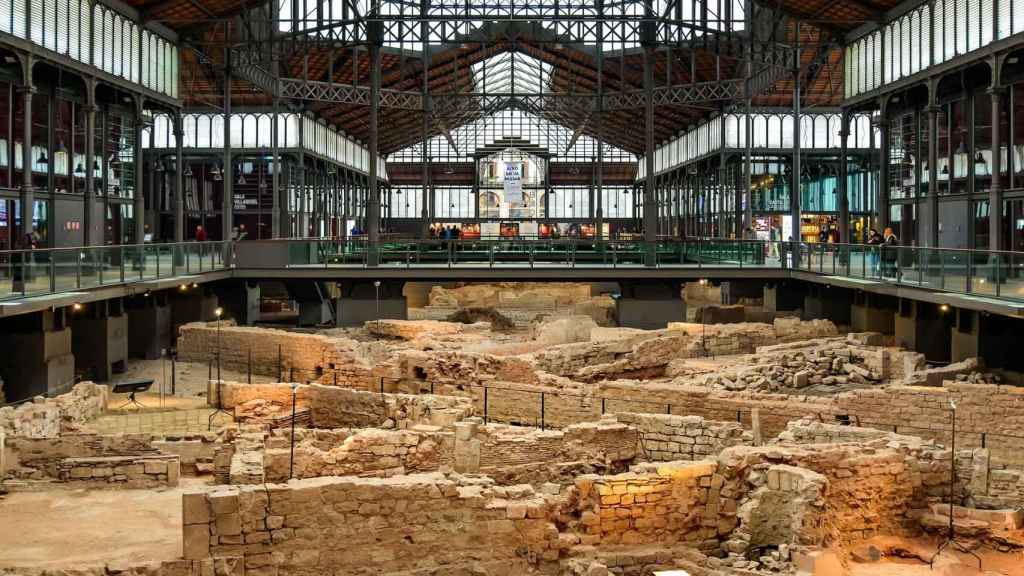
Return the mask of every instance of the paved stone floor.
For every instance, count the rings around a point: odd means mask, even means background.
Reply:
[[[216,411],[211,408],[203,407],[165,410],[143,410],[135,412],[117,411],[102,416],[89,424],[91,428],[102,434],[129,433],[139,433],[173,435],[181,435],[208,431],[210,422],[210,417]],[[213,418],[213,430],[233,421],[233,418],[228,414],[220,413]]]

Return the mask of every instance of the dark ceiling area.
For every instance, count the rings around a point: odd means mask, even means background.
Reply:
[[[644,56],[642,48],[607,51],[599,59],[593,47],[537,39],[516,26],[495,27],[486,38],[432,45],[427,63],[420,51],[383,48],[381,58],[381,88],[419,93],[426,86],[430,95],[475,93],[474,66],[503,53],[516,52],[551,67],[544,91],[555,96],[595,94],[599,81],[604,93],[640,91],[644,85]],[[178,32],[181,45],[181,92],[185,107],[220,109],[224,103],[226,54],[252,33],[253,22],[267,26],[270,22],[261,3],[241,0],[127,0],[145,20],[158,21]],[[779,46],[800,47],[800,97],[803,108],[839,106],[843,92],[841,37],[865,23],[876,22],[897,4],[891,0],[784,0],[767,8],[780,19],[774,40]],[[644,107],[604,110],[602,129],[592,110],[582,107],[537,107],[530,99],[506,98],[500,101],[474,102],[430,115],[425,134],[431,138],[503,109],[521,109],[636,154],[644,153]],[[721,34],[698,41],[658,44],[652,53],[654,85],[669,87],[742,79],[747,72],[743,44]],[[371,65],[367,46],[325,38],[308,37],[276,42],[274,59],[281,76],[364,87],[370,85]],[[654,142],[664,142],[713,114],[745,103],[720,99],[655,105]],[[406,108],[381,107],[379,146],[381,154],[391,153],[421,141],[424,134],[424,111]],[[366,104],[286,100],[280,104],[294,110],[309,110],[364,143],[369,139],[369,116]],[[752,100],[752,106],[792,107],[796,78],[791,72],[780,74]],[[274,97],[245,80],[233,76],[230,88],[232,109],[273,105]]]

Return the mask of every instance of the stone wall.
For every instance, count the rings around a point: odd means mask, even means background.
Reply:
[[[718,549],[720,532],[726,535],[733,526],[718,523],[718,513],[722,506],[731,507],[721,501],[721,488],[724,478],[716,473],[717,466],[713,461],[641,467],[627,473],[608,476],[585,475],[576,479],[575,486],[578,494],[577,519],[568,526],[579,532],[581,543],[585,545],[651,544],[668,545],[684,542],[709,551]]]
[[[205,363],[214,361],[219,349],[221,366],[244,373],[249,369],[250,358],[253,373],[288,380],[293,379],[300,382],[327,380],[332,384],[337,380],[337,385],[368,389],[375,380],[374,365],[384,358],[383,347],[370,343],[362,343],[350,339],[264,328],[234,326],[231,322],[222,322],[219,331],[216,322],[187,324],[180,327],[177,345],[180,361]]]
[[[642,458],[653,461],[701,460],[717,454],[726,447],[736,445],[751,444],[752,438],[737,422],[719,422],[706,420],[698,416],[679,416],[660,414],[645,414],[624,412],[613,415],[616,420],[636,429],[637,433],[639,451]]]
[[[152,456],[123,456],[66,458],[59,463],[59,480],[73,484],[76,488],[84,485],[91,488],[126,488],[139,489],[177,486],[180,475],[180,462],[176,455],[154,455]]]
[[[90,382],[83,382],[74,386],[71,391],[53,398],[38,397],[29,402],[13,407],[0,407],[0,427],[8,436],[23,436],[33,438],[51,438],[60,435],[63,430],[72,430],[84,423],[97,417],[106,410],[109,394],[108,387]]]
[[[472,400],[465,398],[423,395],[383,394],[339,387],[312,384],[296,386],[296,410],[309,410],[312,428],[361,428],[372,427],[407,428],[418,424],[449,425],[473,413]],[[224,382],[220,387],[223,408],[243,417],[253,412],[253,406],[259,406],[259,415],[273,417],[291,417],[292,389],[290,384],[251,384]],[[212,394],[208,400],[212,406],[217,404],[216,394]],[[212,392],[218,387],[211,387]]]
[[[503,574],[525,574],[524,560],[555,560],[569,544],[559,539],[557,530],[549,519],[548,503],[528,486],[495,487],[487,481],[434,473],[387,478],[324,478],[293,481],[286,485],[223,487],[210,492],[186,494],[183,499],[183,543],[185,559],[231,556],[244,556],[245,573],[250,576],[273,574],[277,576],[325,574],[372,575],[421,570],[423,574],[455,574],[460,566],[473,564],[480,570],[503,564]]]
[[[454,434],[435,427],[420,426],[409,430],[356,430],[342,429],[330,430],[296,429],[296,441],[294,453],[294,478],[308,478],[326,476],[372,476],[381,477],[437,471],[443,466],[450,466],[454,457]],[[290,462],[290,430],[274,430],[271,437],[267,439],[263,460],[265,482],[284,482],[289,478]]]
[[[722,491],[740,495],[736,516],[739,525],[723,545],[728,552],[742,553],[753,547],[793,544],[823,546],[852,543],[880,534],[905,535],[917,530],[911,511],[924,507],[921,492],[922,481],[915,459],[898,450],[846,444],[779,447],[734,447],[724,450],[718,457],[719,471],[728,479]]]
[[[177,485],[180,474],[180,461],[177,455],[162,453],[153,446],[153,437],[143,434],[121,435],[66,434],[53,438],[9,437],[6,443],[7,473],[13,478],[23,480],[74,482],[77,486],[86,483],[100,487],[123,487],[138,488]]]
[[[593,395],[606,397],[605,411],[664,412],[669,405],[673,414],[695,415],[714,420],[739,420],[749,427],[751,409],[759,408],[761,427],[766,437],[776,435],[785,430],[789,422],[807,417],[835,423],[837,417],[844,417],[861,426],[932,439],[941,444],[948,444],[951,425],[950,401],[954,400],[958,406],[957,427],[957,446],[963,448],[980,448],[983,442],[996,458],[1015,465],[1024,463],[1024,387],[946,382],[942,387],[921,387],[893,386],[855,390],[826,397],[710,390],[698,387],[685,387],[633,381],[603,382],[593,391]],[[549,421],[558,421],[560,408],[564,403],[574,412],[580,403],[578,399],[548,398],[546,405]],[[599,400],[591,404],[599,407]]]
[[[580,473],[589,472],[609,473],[624,470],[637,456],[636,431],[623,424],[608,420],[573,425],[560,430],[543,430],[515,427],[497,424],[481,425],[478,418],[456,423],[455,469],[460,472],[487,474],[502,484],[528,483],[538,485],[548,482],[565,482]]]

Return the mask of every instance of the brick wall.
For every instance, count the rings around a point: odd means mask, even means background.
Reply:
[[[752,440],[751,434],[745,434],[740,423],[710,421],[697,416],[680,416],[660,414],[643,414],[626,412],[613,415],[615,419],[636,429],[641,457],[651,461],[701,460],[717,454],[725,447],[742,444],[750,444]]]
[[[555,560],[565,546],[549,519],[546,501],[527,486],[503,488],[490,486],[484,481],[432,473],[383,479],[325,478],[292,481],[287,485],[224,487],[208,493],[186,494],[183,499],[183,538],[185,559],[231,556],[243,556],[246,575],[350,574],[354,576],[416,570],[455,573],[449,568],[472,562],[482,566],[499,562],[514,574],[525,558]]]

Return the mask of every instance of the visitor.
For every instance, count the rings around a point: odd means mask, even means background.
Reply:
[[[207,233],[202,225],[196,225],[195,240],[198,242],[203,242],[207,241]]]
[[[884,277],[899,279],[898,265],[899,250],[897,248],[899,245],[899,240],[892,228],[887,227],[884,232],[882,246],[882,260],[884,267]]]
[[[867,257],[869,269],[871,275],[877,275],[879,262],[879,252],[884,239],[875,228],[869,228],[867,236],[867,244],[869,247],[867,250]]]

